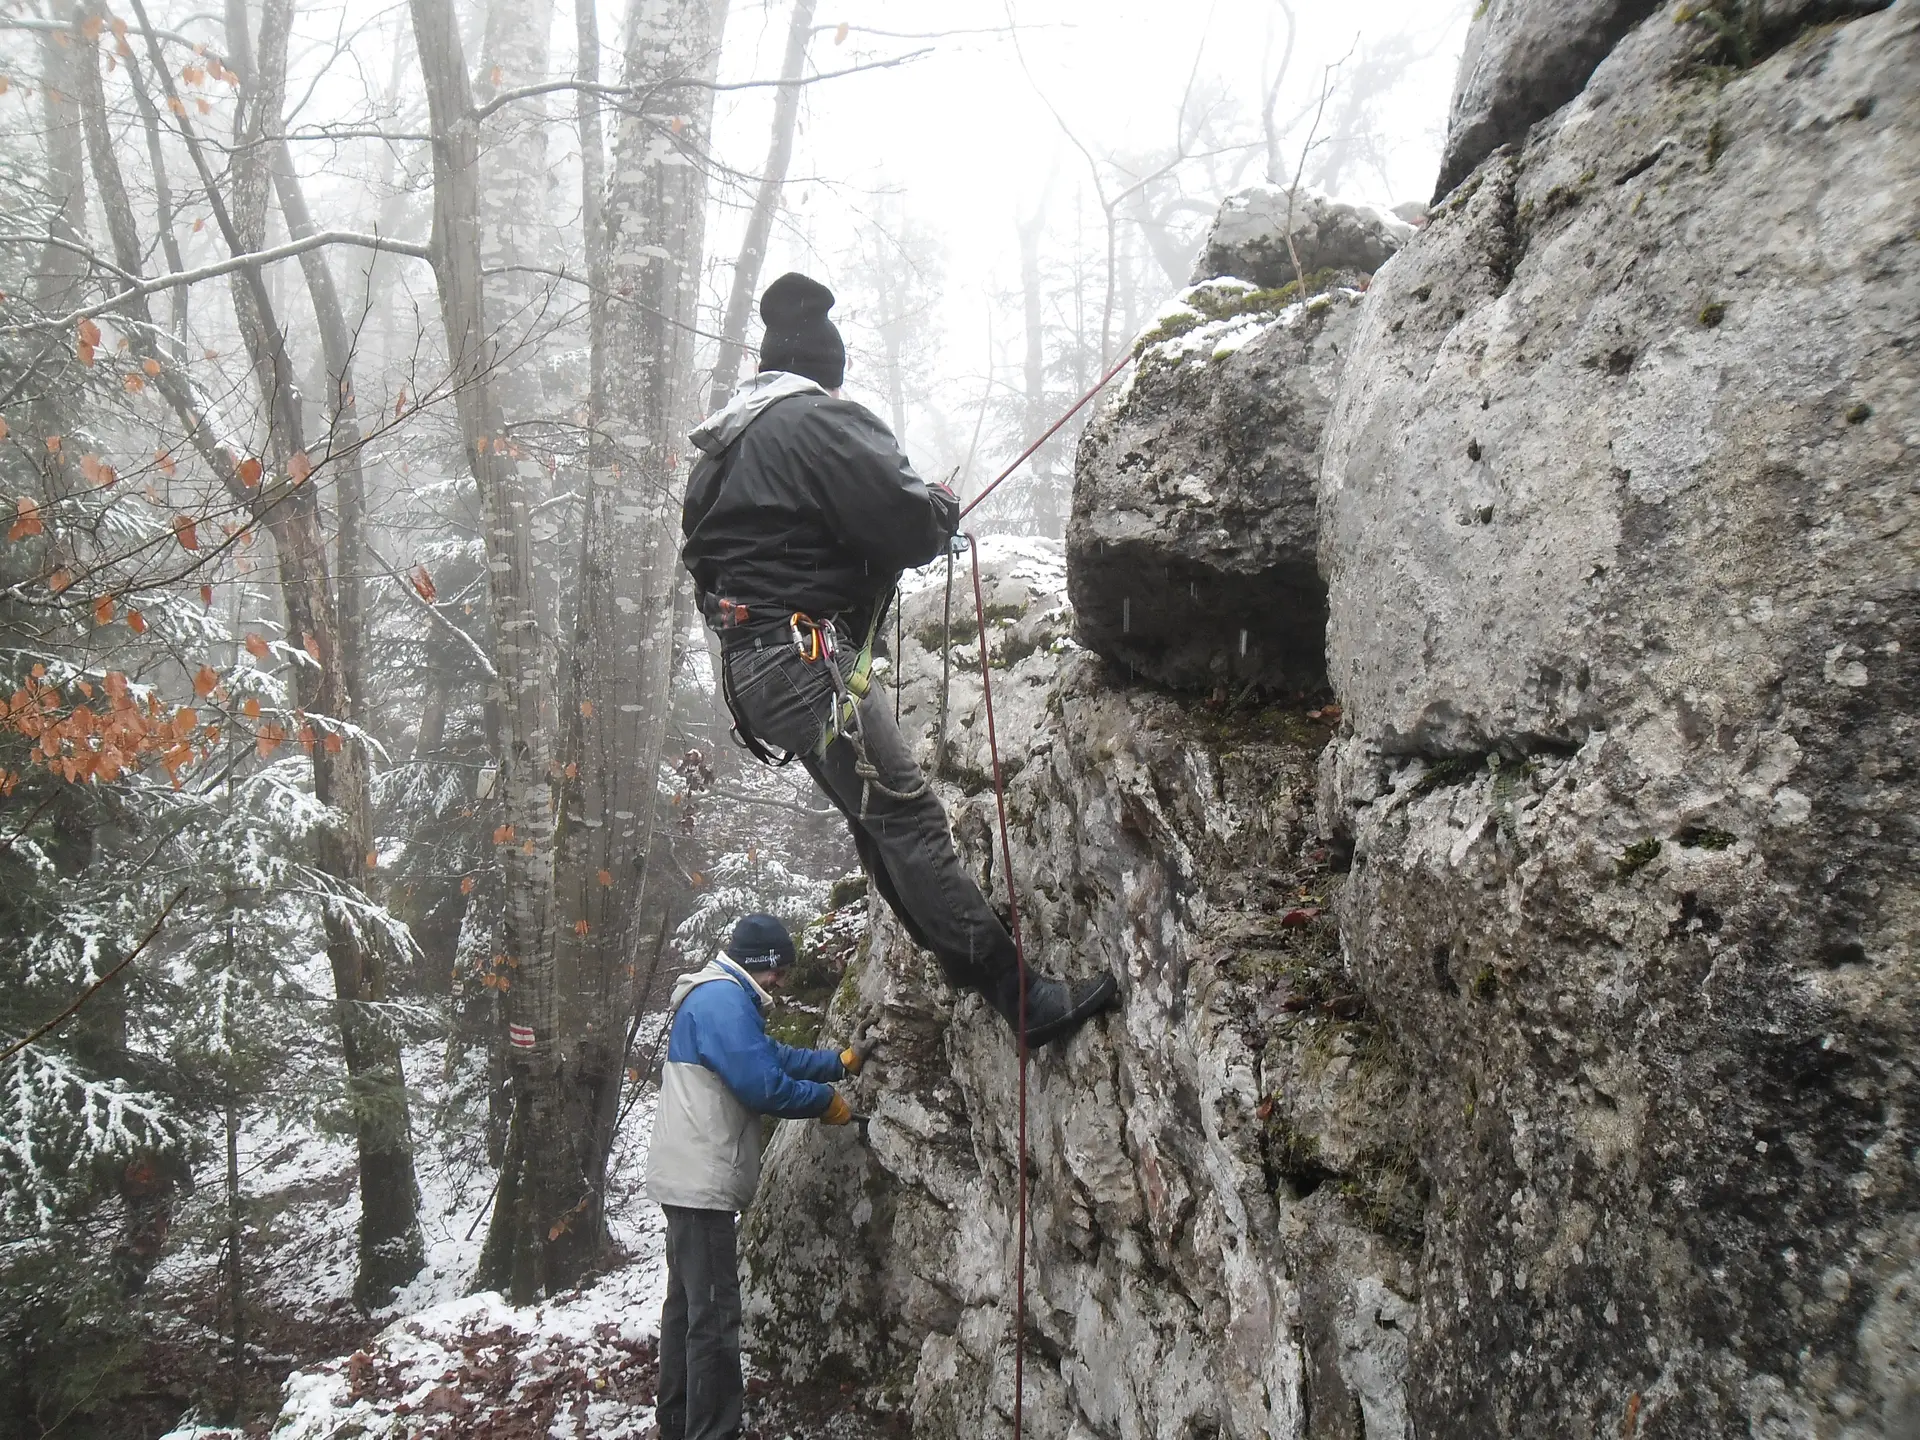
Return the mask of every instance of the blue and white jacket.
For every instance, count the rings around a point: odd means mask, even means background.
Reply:
[[[773,1000],[743,969],[722,954],[700,971],[680,976],[673,991],[671,1028],[650,1150],[647,1183],[649,1196],[660,1205],[740,1212],[750,1203],[760,1176],[761,1114],[791,1119],[818,1117],[827,1109],[834,1093],[830,1083],[846,1074],[836,1051],[796,1049],[775,1041],[766,1033],[764,1015]]]

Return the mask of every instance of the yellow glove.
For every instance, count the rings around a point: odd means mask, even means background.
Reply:
[[[852,1119],[852,1111],[842,1096],[837,1091],[833,1093],[829,1106],[819,1118],[822,1124],[837,1126],[847,1125]]]
[[[842,1051],[839,1058],[847,1075],[859,1075],[864,1065],[877,1046],[877,1042],[869,1037],[856,1041],[853,1045]]]

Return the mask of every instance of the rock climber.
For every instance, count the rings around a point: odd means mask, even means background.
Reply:
[[[847,1102],[830,1083],[860,1072],[874,1048],[864,1039],[842,1051],[797,1049],[769,1037],[764,1019],[782,975],[795,959],[794,942],[777,917],[752,913],[738,920],[722,953],[700,970],[680,976],[672,993],[669,1036],[648,1162],[647,1192],[666,1214],[667,1289],[661,1320],[656,1418],[661,1440],[732,1440],[740,1434],[743,1387],[740,1354],[740,1295],[736,1248],[736,1216],[752,1199],[760,1177],[761,1115],[845,1125],[853,1118]]]
[[[867,682],[873,647],[902,570],[930,562],[953,544],[960,508],[950,489],[922,481],[882,420],[842,394],[846,349],[829,313],[836,300],[831,289],[793,272],[770,285],[759,301],[765,332],[757,376],[690,436],[702,454],[693,469],[683,510],[683,551],[703,612],[722,640],[723,687],[740,742],[766,763],[797,757],[848,821],[864,868],[914,942],[935,955],[951,985],[974,989],[1016,1030],[1021,1012],[1020,968],[1013,939],[961,865],[942,806],[913,759],[886,705]],[[1111,1005],[1118,990],[1111,974],[1071,986],[1028,970],[1025,991],[1026,1039],[1031,1047],[1059,1040]]]

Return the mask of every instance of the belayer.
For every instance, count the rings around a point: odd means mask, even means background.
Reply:
[[[903,569],[929,563],[952,545],[961,509],[952,491],[919,478],[888,428],[868,408],[842,397],[845,346],[829,315],[835,296],[815,280],[789,272],[760,297],[765,330],[758,374],[690,437],[702,454],[693,469],[683,510],[683,561],[693,577],[703,614],[722,639],[722,684],[740,741],[763,762],[797,757],[848,821],[864,869],[915,942],[934,954],[950,984],[975,990],[1015,1028],[1020,1014],[1019,966],[1013,939],[959,861],[942,807],[912,757],[885,703],[867,684],[872,648]],[[1073,987],[1028,970],[1025,999],[1026,1033],[1030,1047],[1061,1039],[1114,1002],[1118,987],[1107,973]]]
[[[669,1036],[649,1154],[647,1189],[665,1215],[667,1287],[661,1316],[656,1417],[661,1440],[733,1440],[740,1435],[743,1393],[740,1348],[741,1300],[737,1258],[736,1215],[751,1203],[760,1177],[762,1114],[845,1126],[854,1117],[831,1082],[860,1073],[874,1046],[859,1040],[842,1051],[798,1049],[774,1041],[765,1030],[770,993],[796,958],[792,938],[777,917],[751,913],[737,923],[723,952],[701,970],[680,976],[672,993]]]

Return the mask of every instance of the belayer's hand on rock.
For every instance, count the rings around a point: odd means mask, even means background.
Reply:
[[[865,1064],[877,1048],[879,1041],[869,1036],[857,1040],[840,1054],[840,1059],[844,1069],[850,1075],[859,1075]]]
[[[844,1126],[853,1119],[852,1111],[843,1097],[836,1090],[833,1094],[829,1105],[819,1118],[822,1124],[836,1126]]]

